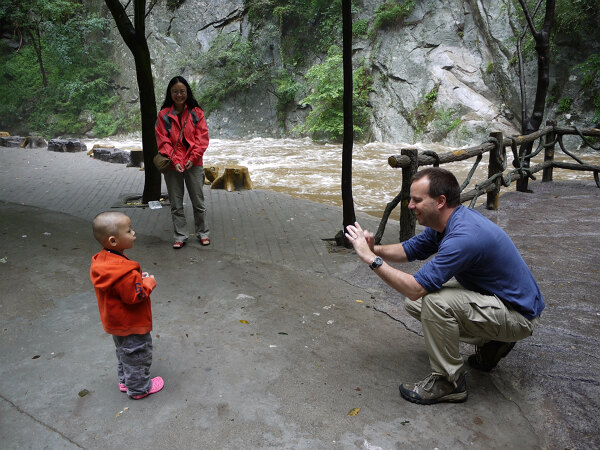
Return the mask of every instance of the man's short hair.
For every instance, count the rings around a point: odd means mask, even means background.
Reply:
[[[412,182],[413,182],[425,177],[429,179],[429,190],[428,195],[433,198],[442,195],[446,196],[446,204],[450,207],[455,207],[460,205],[460,188],[456,177],[448,170],[440,168],[427,168],[416,173],[412,178]]]
[[[122,218],[128,216],[119,212],[110,211],[106,212],[103,212],[99,214],[94,218],[92,226],[93,230],[93,234],[96,240],[104,246],[106,240],[111,236],[117,235],[119,231],[119,223]]]

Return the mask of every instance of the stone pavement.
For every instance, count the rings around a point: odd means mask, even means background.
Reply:
[[[500,212],[484,212],[508,230],[538,279],[548,304],[540,331],[522,343],[490,374],[471,372],[468,378],[470,399],[464,404],[422,407],[399,398],[397,384],[423,378],[429,369],[419,325],[401,310],[402,299],[378,280],[350,251],[333,247],[322,238],[331,238],[341,226],[341,209],[266,191],[227,192],[205,189],[213,244],[205,248],[194,242],[177,252],[170,248],[171,225],[168,209],[120,208],[130,216],[139,239],[127,254],[156,276],[159,285],[153,294],[155,358],[151,372],[166,379],[166,389],[141,401],[128,400],[116,387],[113,343],[101,328],[89,275],[89,259],[99,249],[90,232],[90,220],[100,211],[109,209],[125,194],[142,192],[143,171],[93,160],[83,154],[64,154],[32,149],[0,148],[0,261],[0,328],[0,438],[3,448],[235,448],[591,448],[600,446],[598,410],[600,406],[598,338],[600,311],[597,305],[600,190],[590,183],[535,185],[536,196],[511,192],[502,197]],[[384,239],[392,243],[399,233],[396,224],[390,223]],[[374,230],[379,220],[360,215],[361,224]],[[356,416],[347,415],[353,408],[361,408]]]

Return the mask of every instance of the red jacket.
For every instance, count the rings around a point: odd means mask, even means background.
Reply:
[[[137,262],[129,260],[126,256],[108,251],[104,249],[92,257],[90,276],[95,289],[101,320],[105,331],[110,334],[120,336],[127,336],[133,334],[146,334],[152,330],[152,316],[150,298],[150,294],[157,284],[153,277],[142,277],[141,267]]]
[[[173,166],[178,163],[184,167],[188,160],[192,161],[193,165],[198,166],[203,166],[203,155],[209,143],[208,131],[203,112],[199,107],[195,107],[190,111],[186,105],[181,117],[181,122],[175,111],[173,106],[165,108],[159,112],[155,127],[158,151],[165,156],[170,157],[173,151],[173,147],[177,142],[183,124],[189,115],[182,138],[180,142],[172,156]],[[184,138],[190,146],[187,150],[183,142]]]

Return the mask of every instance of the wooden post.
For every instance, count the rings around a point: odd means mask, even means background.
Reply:
[[[494,148],[489,154],[488,177],[489,178],[499,173],[502,173],[504,169],[503,163],[506,159],[506,153],[503,144],[503,132],[492,132],[489,137],[496,139],[497,143]],[[487,192],[487,200],[486,209],[491,210],[498,210],[501,184],[499,176],[495,181],[495,189]]]
[[[542,182],[551,182],[553,177],[553,167],[551,166],[543,169],[543,173]],[[544,162],[554,160],[554,144],[550,147],[546,147],[544,154]],[[548,144],[554,142],[556,136],[553,130],[552,132],[546,135],[545,140],[545,144]],[[546,121],[546,126],[556,126],[556,122],[551,120]]]
[[[411,161],[410,165],[402,168],[402,185],[401,189],[402,195],[400,218],[400,235],[399,237],[401,242],[411,238],[415,235],[416,223],[416,218],[413,211],[411,211],[408,207],[410,200],[410,189],[412,181],[412,177],[418,170],[418,149],[402,149],[400,154],[409,156]]]

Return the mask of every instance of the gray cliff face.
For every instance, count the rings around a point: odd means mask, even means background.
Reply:
[[[521,30],[509,19],[516,16],[511,2],[500,0],[420,0],[404,25],[379,31],[375,40],[357,38],[353,44],[355,61],[369,61],[374,81],[370,102],[372,107],[370,140],[394,143],[435,142],[456,146],[483,142],[491,131],[502,131],[509,135],[519,133],[521,103],[516,65],[515,33]],[[167,82],[172,76],[181,74],[191,82],[202,83],[203,74],[194,69],[193,61],[203,52],[207,51],[214,39],[221,33],[234,33],[260,40],[265,49],[265,64],[279,65],[277,33],[267,27],[255,30],[248,20],[242,0],[217,0],[207,1],[187,0],[174,12],[168,10],[163,2],[155,6],[146,23],[148,40],[152,58],[158,108],[162,103]],[[289,113],[283,126],[277,119],[277,100],[267,87],[258,85],[251,93],[243,93],[225,101],[220,109],[207,118],[212,137],[234,138],[265,137],[280,137],[302,120],[306,112],[299,107]],[[115,29],[116,59],[123,68],[118,84],[122,87],[122,96],[130,104],[138,102],[135,73],[132,56]],[[364,0],[361,11],[354,19],[370,19],[382,0]],[[528,98],[533,101],[536,74],[535,61],[528,66]],[[419,120],[419,112],[433,91],[438,92],[427,120]],[[567,78],[563,89],[569,89]],[[563,116],[561,123],[568,124]]]

